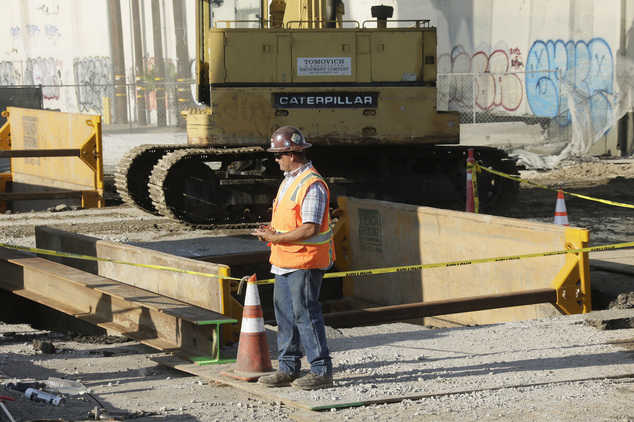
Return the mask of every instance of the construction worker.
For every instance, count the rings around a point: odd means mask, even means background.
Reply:
[[[266,151],[275,153],[275,158],[285,176],[274,201],[271,225],[258,228],[252,234],[271,246],[271,272],[275,275],[274,294],[274,307],[278,328],[277,338],[279,354],[279,368],[275,373],[259,378],[258,383],[270,387],[289,386],[310,390],[333,386],[332,363],[327,345],[321,305],[318,300],[324,271],[331,267],[335,258],[329,212],[330,195],[327,185],[306,157],[305,150],[312,146],[298,129],[290,126],[283,126],[274,132],[271,138],[271,147]],[[300,377],[302,355],[300,340],[311,368],[306,376]]]

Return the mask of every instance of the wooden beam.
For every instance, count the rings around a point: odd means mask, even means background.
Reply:
[[[22,251],[0,247],[0,288],[34,301],[106,329],[114,331],[152,347],[198,364],[219,363],[219,330],[221,324],[235,324],[236,320],[217,313],[125,284],[31,255]]]

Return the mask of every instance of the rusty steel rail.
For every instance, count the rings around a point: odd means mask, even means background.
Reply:
[[[39,150],[0,150],[0,158],[15,158],[38,157],[82,157],[82,149],[41,149]]]
[[[485,310],[545,303],[557,304],[558,293],[556,288],[545,288],[519,292],[496,294],[456,299],[388,306],[330,313],[324,314],[325,325],[335,328],[345,328],[410,319]]]
[[[226,362],[220,358],[219,331],[222,324],[232,324],[238,321],[224,315],[145,290],[28,254],[22,251],[0,247],[0,288],[106,329],[115,331],[127,337],[157,349],[201,365]]]
[[[63,199],[82,199],[84,194],[82,191],[64,190],[59,191],[39,192],[16,192],[0,193],[0,201],[25,200],[40,200]]]

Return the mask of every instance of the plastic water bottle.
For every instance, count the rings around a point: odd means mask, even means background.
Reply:
[[[64,379],[53,377],[49,377],[46,383],[46,390],[57,392],[62,394],[77,395],[86,393],[88,390],[81,382]]]
[[[34,389],[32,388],[28,388],[25,393],[25,397],[30,400],[38,402],[43,402],[49,404],[62,406],[65,405],[65,398],[61,397],[39,390]]]

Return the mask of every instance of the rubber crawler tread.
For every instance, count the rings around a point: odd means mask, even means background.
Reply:
[[[123,201],[142,209],[127,190],[128,171],[135,159],[143,159],[144,152],[151,148],[164,151],[164,155],[156,162],[149,176],[148,184],[147,201],[151,201],[152,211],[196,228],[248,228],[257,226],[258,222],[243,222],[240,215],[232,215],[228,212],[218,215],[216,221],[189,221],[184,217],[183,210],[173,209],[167,204],[165,191],[171,188],[165,186],[170,170],[182,160],[194,160],[192,162],[221,161],[223,157],[235,161],[259,159],[269,156],[260,146],[229,148],[197,148],[189,146],[146,146],[132,149],[122,160],[115,175],[115,182]],[[394,145],[389,149],[398,149],[400,155],[415,157],[423,165],[440,160],[445,160],[460,171],[452,177],[455,194],[464,199],[460,190],[465,191],[465,179],[467,150],[471,147],[457,145],[437,147],[426,145]],[[478,176],[480,211],[486,213],[501,212],[514,203],[519,190],[519,183],[481,171]],[[490,147],[474,147],[476,161],[484,165],[511,175],[518,175],[516,164],[503,150]],[[341,151],[345,151],[346,156],[355,156],[356,161],[381,154],[385,145],[369,146],[353,146]],[[257,175],[250,179],[241,179],[240,183],[247,184],[260,180]],[[326,178],[335,177],[339,175],[321,173]],[[254,207],[258,205],[252,204],[243,207]],[[332,151],[337,151],[337,147],[331,147]]]
[[[261,155],[265,153],[264,149],[260,147],[242,147],[240,148],[192,148],[170,152],[161,158],[155,166],[150,176],[149,185],[149,194],[153,204],[156,209],[160,214],[173,219],[178,220],[190,226],[200,228],[209,228],[213,227],[220,228],[244,228],[256,226],[259,223],[242,223],[237,221],[240,217],[227,214],[218,217],[222,217],[226,223],[219,223],[191,222],[183,218],[179,210],[174,209],[168,205],[165,194],[166,190],[165,182],[171,170],[179,161],[189,159],[204,161],[220,161],[224,157],[231,157],[232,161],[237,160],[247,160],[253,158],[257,155]],[[214,159],[209,159],[209,157],[214,157]]]
[[[132,191],[130,184],[132,180],[139,176],[135,174],[130,174],[133,167],[141,165],[153,167],[155,163],[151,162],[153,157],[147,157],[147,151],[157,151],[156,155],[161,156],[171,151],[189,148],[187,145],[140,145],[129,150],[120,160],[115,170],[114,179],[116,189],[122,201],[127,204],[134,207],[153,214],[158,214],[157,210],[150,205],[147,188],[142,191]],[[149,173],[142,177],[146,177],[146,186],[149,182]]]

